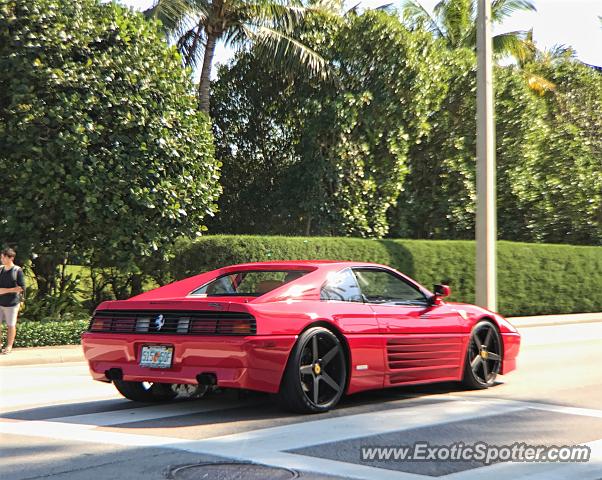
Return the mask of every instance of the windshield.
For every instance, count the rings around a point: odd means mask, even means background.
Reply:
[[[299,278],[308,273],[310,270],[246,270],[248,271],[232,272],[215,279],[192,292],[191,295],[195,295],[208,297],[213,296],[260,296],[283,285]]]

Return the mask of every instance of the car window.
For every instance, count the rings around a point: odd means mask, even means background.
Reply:
[[[353,269],[365,301],[369,303],[390,304],[422,304],[426,303],[426,297],[414,286],[408,283],[401,278],[389,271],[377,269]]]
[[[280,270],[258,271],[246,271],[234,272],[218,277],[192,292],[191,295],[208,296],[260,296],[283,285],[299,278],[308,273],[310,271],[298,270]]]
[[[343,271],[332,274],[323,286],[321,290],[321,300],[334,300],[352,302],[362,302],[363,300],[361,296],[360,289],[353,273],[350,268]]]

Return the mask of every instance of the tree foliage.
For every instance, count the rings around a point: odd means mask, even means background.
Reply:
[[[434,238],[465,239],[474,238],[474,227],[476,208],[476,63],[473,53],[467,50],[457,50],[449,53],[448,62],[449,87],[440,108],[432,114],[432,127],[426,139],[412,147],[410,152],[409,173],[396,208],[390,215],[393,236],[416,238]],[[542,102],[532,94],[519,72],[509,68],[495,68],[496,146],[498,214],[499,237],[518,240],[529,240],[533,238],[526,212],[530,207],[530,199],[535,192],[523,187],[529,175],[528,166],[537,161],[545,130]]]
[[[213,113],[219,158],[224,162],[224,195],[220,203],[221,213],[215,226],[222,231],[269,231],[370,236],[383,236],[388,232],[387,212],[398,196],[406,171],[407,154],[411,144],[420,140],[429,130],[428,116],[441,97],[444,87],[442,77],[443,63],[437,60],[438,50],[430,35],[408,32],[394,16],[378,11],[320,23],[321,28],[305,31],[304,40],[314,45],[329,62],[338,80],[335,85],[279,74],[252,51],[238,56],[235,64],[222,70],[214,88],[216,101]]]
[[[547,91],[541,99],[545,104],[545,136],[538,156],[529,163],[525,178],[525,195],[530,191],[535,191],[528,214],[529,222],[533,227],[534,238],[541,241],[586,244],[602,244],[602,73],[567,56],[554,62],[541,62],[530,65],[529,69],[551,80],[555,86],[554,91]]]
[[[327,58],[340,81],[334,86],[279,73],[251,52],[239,55],[231,66],[223,68],[215,85],[216,103],[213,110],[218,157],[224,162],[224,189],[220,213],[211,231],[227,233],[332,234],[359,236],[457,239],[474,238],[476,142],[476,58],[471,48],[448,49],[421,30],[407,31],[396,17],[379,11],[350,16],[335,22],[319,22],[319,27],[301,33]],[[543,241],[602,244],[601,122],[602,74],[574,59],[567,50],[558,49],[558,54],[544,52],[521,66],[495,67],[495,85],[498,229],[500,238],[525,241]],[[553,88],[534,89],[524,77],[546,79]]]
[[[16,0],[0,4],[0,157],[5,169],[0,204],[0,238],[18,247],[20,255],[37,254],[33,266],[41,292],[50,292],[56,265],[68,257],[82,259],[90,258],[103,263],[126,265],[171,243],[180,235],[194,235],[203,229],[203,219],[213,212],[219,189],[218,181],[219,165],[213,155],[212,137],[208,119],[197,111],[189,71],[183,71],[177,49],[166,46],[156,25],[145,20],[143,16],[114,4],[102,4],[92,0],[69,2],[57,0]]]

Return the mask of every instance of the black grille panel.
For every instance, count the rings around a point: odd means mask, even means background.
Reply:
[[[196,335],[251,335],[256,334],[256,322],[254,317],[249,314],[237,312],[195,311],[128,311],[107,310],[96,312],[89,326],[89,332],[118,333],[169,334]]]

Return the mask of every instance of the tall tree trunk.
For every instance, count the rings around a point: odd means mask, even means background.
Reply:
[[[207,34],[207,41],[205,47],[203,63],[199,85],[198,96],[200,109],[209,115],[210,99],[210,76],[215,49],[218,36],[212,32]]]

